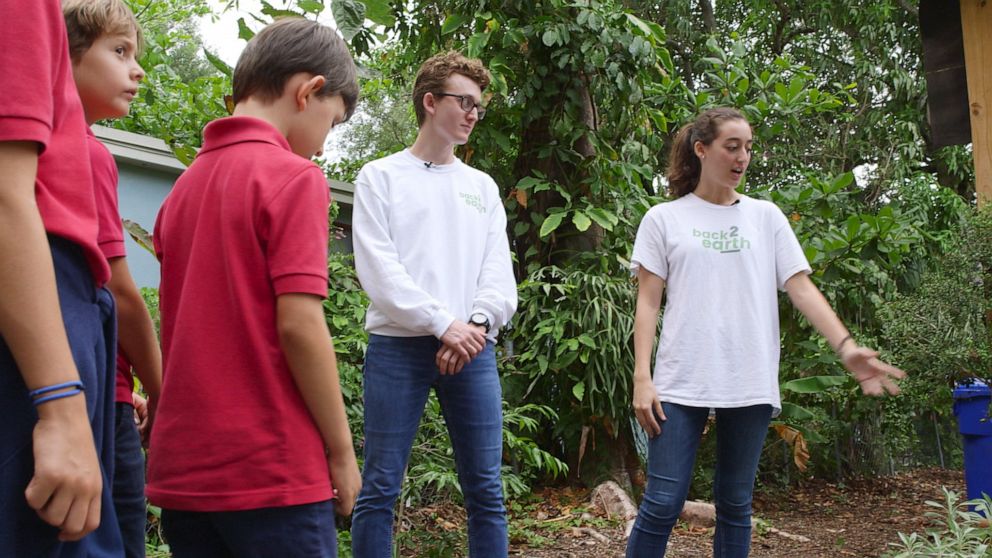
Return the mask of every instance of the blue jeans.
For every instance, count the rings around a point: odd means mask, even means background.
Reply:
[[[335,558],[337,554],[337,540],[333,502],[327,501],[292,506],[221,512],[197,512],[162,509],[162,524],[165,537],[175,558],[265,558],[277,556],[281,558]]]
[[[664,556],[670,533],[682,509],[687,496],[696,454],[709,412],[707,408],[691,407],[665,402],[661,404],[668,421],[661,423],[662,433],[649,441],[648,482],[626,551],[627,558],[659,558]],[[713,489],[716,512],[716,527],[714,537],[714,558],[743,558],[748,556],[751,536],[752,493],[760,455],[771,418],[772,408],[769,404],[738,408],[716,409],[717,458]]]
[[[145,540],[147,516],[144,493],[145,485],[145,461],[140,438],[134,419],[135,413],[134,407],[128,403],[116,402],[115,407],[115,465],[113,483],[113,497],[117,518],[124,544],[125,558],[145,558]]]
[[[34,473],[33,431],[38,418],[16,363],[6,343],[0,337],[0,411],[4,420],[0,432],[0,556],[35,557],[119,557],[123,552],[110,489],[114,463],[114,408],[116,337],[115,311],[113,297],[108,290],[96,288],[81,248],[68,240],[50,234],[48,238],[53,261],[60,307],[72,357],[85,388],[84,397],[103,478],[101,523],[96,530],[78,541],[63,543],[57,540],[58,530],[43,521],[27,503],[24,491]]]
[[[508,553],[507,525],[500,473],[502,453],[502,398],[494,351],[491,343],[456,375],[441,375],[434,361],[441,342],[433,336],[406,338],[374,335],[370,336],[364,367],[364,400],[365,432],[363,486],[357,501],[352,524],[353,553],[356,558],[391,558],[392,553],[393,509],[400,491],[411,449],[431,388],[435,389],[444,416],[454,452],[455,461],[468,515],[469,554],[471,558],[506,557]]]

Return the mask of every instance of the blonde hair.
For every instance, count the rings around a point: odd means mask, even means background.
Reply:
[[[140,53],[142,48],[143,38],[140,26],[134,14],[123,0],[62,0],[62,8],[67,30],[70,55],[73,61],[78,61],[99,37],[105,34],[126,34],[134,31],[137,38],[137,47]]]
[[[433,94],[441,93],[445,82],[452,74],[460,74],[467,77],[479,85],[480,89],[484,90],[490,84],[491,75],[479,59],[469,59],[457,51],[450,51],[433,56],[425,61],[420,68],[415,80],[413,94],[413,102],[418,125],[423,125],[426,115],[423,103],[424,95],[429,92]]]

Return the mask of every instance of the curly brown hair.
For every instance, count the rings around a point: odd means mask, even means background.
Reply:
[[[413,100],[418,126],[422,126],[426,118],[426,113],[423,103],[423,99],[426,93],[436,94],[441,93],[445,82],[452,74],[462,74],[478,84],[481,90],[485,90],[491,81],[491,75],[480,60],[468,58],[456,51],[448,51],[431,57],[423,63],[419,70],[415,80],[413,92]]]
[[[747,121],[746,117],[736,109],[728,107],[718,107],[703,112],[692,122],[683,126],[676,135],[671,148],[667,173],[669,193],[676,197],[682,197],[694,191],[698,184],[701,172],[701,163],[694,150],[694,146],[697,141],[709,146],[717,137],[720,125],[726,121],[737,120]]]

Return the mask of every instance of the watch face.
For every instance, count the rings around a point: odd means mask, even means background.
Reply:
[[[470,317],[470,323],[474,325],[482,326],[488,331],[490,326],[488,319],[484,315],[480,314],[475,314]]]

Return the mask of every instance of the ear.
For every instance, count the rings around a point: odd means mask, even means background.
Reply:
[[[422,102],[425,112],[429,115],[433,116],[436,112],[436,107],[437,97],[430,92],[426,92],[424,96]]]
[[[696,141],[693,145],[693,150],[695,154],[698,158],[703,158],[705,155],[705,145],[700,141]]]
[[[296,88],[295,99],[298,110],[302,111],[306,109],[309,100],[309,96],[318,92],[325,86],[327,80],[324,76],[316,75],[300,81]]]

